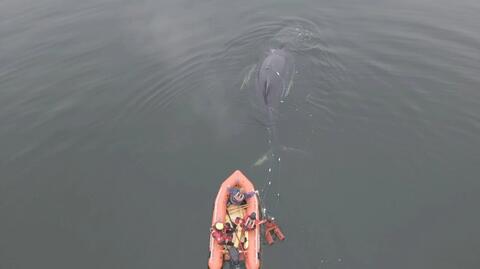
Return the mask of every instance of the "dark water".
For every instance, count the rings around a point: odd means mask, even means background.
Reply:
[[[220,182],[235,169],[242,169],[258,186],[264,183],[268,166],[252,164],[268,150],[266,129],[256,122],[241,86],[246,70],[261,58],[264,51],[276,42],[287,42],[294,51],[296,68],[294,85],[282,108],[278,127],[281,144],[309,152],[305,155],[285,152],[271,192],[282,194],[270,206],[287,235],[287,241],[264,251],[264,268],[480,268],[480,18],[480,3],[474,0],[400,1],[222,1],[20,0],[4,0],[0,2],[0,268],[206,268],[208,248],[208,234],[213,200]]]

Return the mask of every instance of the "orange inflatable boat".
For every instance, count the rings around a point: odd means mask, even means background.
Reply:
[[[232,227],[237,217],[243,218],[255,212],[258,221],[259,211],[259,198],[255,195],[246,200],[246,203],[241,205],[235,205],[228,203],[229,199],[229,189],[235,187],[246,193],[255,191],[254,185],[243,173],[237,170],[222,183],[215,200],[212,222],[212,226],[219,222],[226,223],[231,223]],[[243,231],[238,224],[233,239],[233,244],[240,254],[240,259],[245,265],[246,269],[257,269],[261,267],[260,258],[260,249],[261,245],[260,238],[260,225],[256,225],[255,230]],[[209,269],[222,269],[224,262],[229,261],[229,256],[225,246],[220,244],[210,235],[210,242],[209,247],[210,253],[208,263]]]

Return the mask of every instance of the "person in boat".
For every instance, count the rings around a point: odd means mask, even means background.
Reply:
[[[262,222],[265,223],[265,233],[264,235],[266,240],[269,245],[272,245],[275,241],[272,235],[272,233],[281,241],[285,240],[285,236],[276,223],[274,218],[272,217],[268,217]]]
[[[221,222],[216,222],[211,229],[211,234],[214,239],[218,244],[223,245],[225,244],[225,241],[226,237],[224,231],[224,224]]]
[[[237,217],[235,220],[235,224],[240,226],[244,231],[250,231],[255,229],[256,227],[256,225],[258,225],[262,224],[262,222],[256,219],[256,214],[257,213],[253,212],[249,215],[248,215],[242,219],[243,218]]]
[[[228,222],[224,224],[221,222],[217,222],[211,229],[211,234],[212,236],[218,244],[223,245],[233,245],[233,239],[234,231],[235,231]]]
[[[231,226],[229,222],[226,222],[224,226],[225,226],[223,231],[224,235],[224,239],[225,245],[233,245],[233,240],[235,229]]]
[[[236,187],[232,187],[228,189],[229,195],[229,201],[228,199],[229,204],[236,205],[241,205],[246,203],[246,200],[252,197],[256,194],[256,191],[248,192],[244,192],[240,189]]]

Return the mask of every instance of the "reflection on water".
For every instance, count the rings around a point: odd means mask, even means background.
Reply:
[[[0,238],[0,268],[151,268],[184,268],[205,265],[212,200],[221,181],[235,169],[242,169],[260,188],[266,177],[268,164],[251,165],[268,151],[267,130],[252,117],[251,105],[242,86],[250,66],[260,61],[268,48],[284,44],[294,54],[296,71],[293,88],[280,109],[278,131],[282,146],[309,153],[282,152],[282,162],[271,193],[281,194],[271,206],[287,235],[286,242],[265,250],[263,259],[266,268],[477,268],[480,218],[475,214],[479,196],[480,102],[479,85],[480,39],[477,1],[363,1],[237,1],[108,1],[8,0],[0,2]]]

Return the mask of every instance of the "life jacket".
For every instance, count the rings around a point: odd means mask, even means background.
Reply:
[[[278,227],[276,223],[272,221],[267,221],[265,224],[265,228],[268,229],[273,229],[277,227]]]
[[[226,234],[233,234],[234,233],[234,229],[231,227],[225,227],[223,232]]]
[[[225,241],[232,241],[233,239],[234,233],[234,229],[230,227],[225,227],[225,229],[223,231],[223,237]]]
[[[212,233],[212,237],[214,238],[217,243],[221,244],[225,241],[224,234],[220,231],[214,230]]]

